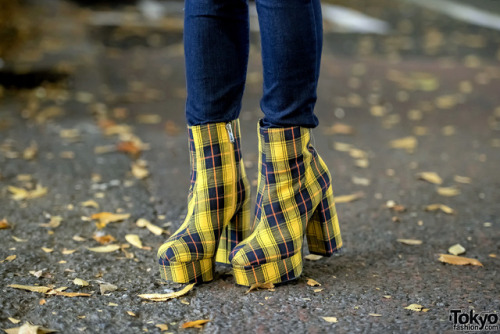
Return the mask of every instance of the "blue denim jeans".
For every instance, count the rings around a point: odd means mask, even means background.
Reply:
[[[184,41],[187,92],[186,115],[188,125],[197,125],[216,122],[226,122],[237,118],[241,110],[241,102],[245,85],[249,52],[249,23],[248,0],[185,0]],[[314,108],[317,98],[317,86],[320,68],[323,32],[320,0],[255,0],[260,30],[263,71],[263,94],[259,104],[265,116],[261,121],[262,127],[287,127],[291,126],[316,127],[319,121],[314,114]]]

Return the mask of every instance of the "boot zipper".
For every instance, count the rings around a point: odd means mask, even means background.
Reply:
[[[227,123],[226,124],[226,128],[229,136],[230,142],[234,143],[235,141],[235,139],[233,133],[232,127],[230,122],[229,122]]]

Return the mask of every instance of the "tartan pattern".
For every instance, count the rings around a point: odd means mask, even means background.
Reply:
[[[157,254],[161,277],[165,280],[181,283],[206,282],[213,279],[215,262],[230,264],[228,257],[232,249],[249,234],[250,187],[246,175],[240,148],[240,130],[239,119],[230,122],[235,142],[231,142],[226,125],[229,123],[214,123],[188,127],[191,175],[188,193],[188,210],[187,215],[183,223],[179,228],[159,249]]]
[[[302,251],[304,238],[306,234],[310,252],[326,256],[330,256],[342,247],[342,242],[334,199],[330,173],[327,167],[310,142],[310,129],[302,127],[278,128],[263,129],[259,126],[259,176],[253,233],[233,250],[230,257],[233,265],[235,279],[237,284],[249,286],[255,283],[277,283],[289,281],[299,277],[302,272]]]

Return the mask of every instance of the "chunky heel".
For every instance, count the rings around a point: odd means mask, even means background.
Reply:
[[[179,283],[201,283],[208,282],[213,280],[215,267],[213,258],[212,258],[191,262],[170,262],[164,259],[160,263],[160,274],[162,279]]]
[[[342,242],[335,205],[332,186],[330,184],[323,198],[317,207],[307,225],[306,234],[309,252],[313,254],[316,254],[324,256],[330,256],[342,247]]]

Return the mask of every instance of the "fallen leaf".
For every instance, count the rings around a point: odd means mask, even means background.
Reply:
[[[146,124],[157,124],[161,122],[161,116],[157,114],[141,114],[143,115],[138,115],[136,118],[139,123]]]
[[[470,184],[472,182],[471,179],[471,178],[463,176],[455,175],[454,177],[454,181],[460,183],[466,184]]]
[[[454,187],[438,187],[437,190],[438,194],[444,196],[450,197],[459,195],[460,194],[460,190],[458,188]]]
[[[342,134],[347,135],[351,135],[355,133],[355,131],[353,127],[349,125],[341,123],[335,123],[334,125],[328,128],[325,132],[325,134],[329,135]]]
[[[397,239],[398,242],[408,245],[420,245],[422,244],[422,240],[412,239]]]
[[[425,207],[426,212],[427,211],[433,211],[440,210],[447,214],[451,214],[450,215],[456,214],[455,210],[445,205],[441,204],[431,204]]]
[[[323,317],[321,318],[327,322],[332,323],[337,323],[338,321],[337,317]]]
[[[45,227],[52,228],[56,228],[61,225],[62,217],[60,216],[51,216],[49,222],[45,224],[40,224],[40,226]]]
[[[141,241],[139,236],[134,234],[127,234],[125,237],[126,240],[132,245],[136,247],[141,249],[143,248],[142,241]]]
[[[22,239],[15,236],[12,236],[13,239],[17,242],[26,242],[29,240],[27,239]]]
[[[459,255],[465,253],[466,249],[462,246],[460,244],[456,244],[452,246],[448,249],[448,252],[453,255]]]
[[[36,325],[32,325],[31,323],[27,322],[20,327],[7,329],[3,330],[8,334],[38,334],[53,333],[58,331],[46,328]]]
[[[104,253],[112,252],[117,250],[120,249],[120,245],[112,244],[111,245],[101,246],[96,247],[88,248],[87,249],[93,252]]]
[[[416,137],[412,136],[408,136],[406,137],[405,137],[393,140],[389,143],[392,148],[401,149],[405,149],[409,153],[413,153],[418,144],[418,141]]]
[[[17,289],[26,290],[28,291],[42,293],[46,293],[51,290],[51,288],[44,286],[32,286],[24,285],[12,284],[7,286],[13,288]]]
[[[19,323],[21,320],[10,317],[9,316],[8,320],[15,324]]]
[[[116,241],[116,239],[112,236],[108,234],[104,235],[102,235],[95,234],[92,238],[101,244],[108,244],[108,243]]]
[[[116,214],[108,212],[102,212],[100,213],[92,214],[91,219],[97,220],[100,222],[96,223],[98,229],[102,229],[103,228],[108,224],[114,222],[119,222],[128,219],[130,216],[130,214]]]
[[[260,289],[274,289],[274,284],[272,283],[254,283],[256,284],[252,284],[250,287],[246,292],[246,294],[247,294],[252,291]]]
[[[70,292],[57,292],[56,295],[59,295],[67,297],[89,297],[93,294],[88,293]]]
[[[374,313],[369,313],[370,316],[379,317],[381,317],[383,315]]]
[[[42,250],[47,253],[50,253],[54,251],[54,249],[52,248],[41,247]]]
[[[89,284],[90,283],[84,280],[79,278],[75,278],[73,281],[74,284],[81,286],[88,286]]]
[[[84,207],[93,207],[97,209],[99,208],[99,204],[96,201],[92,200],[88,200],[83,202],[80,204]]]
[[[191,290],[192,290],[195,284],[194,283],[188,285],[181,290],[176,292],[173,292],[165,294],[142,294],[138,295],[140,298],[152,301],[168,301],[168,300],[182,296],[186,294]]]
[[[166,232],[165,231],[163,228],[153,224],[147,220],[143,218],[141,218],[137,220],[136,225],[139,227],[145,227],[151,232],[156,235],[160,235]]]
[[[320,292],[324,290],[323,288],[317,288],[319,289],[314,289],[313,292],[318,293],[316,292]]]
[[[7,256],[4,260],[0,261],[0,263],[2,263],[6,261],[9,262],[11,262],[17,258],[17,255],[9,255],[11,256]]]
[[[68,249],[64,248],[61,252],[63,255],[67,255],[72,254],[78,250],[76,249]]]
[[[7,221],[5,218],[1,220],[0,223],[0,229],[7,229],[11,227],[11,226]]]
[[[382,296],[386,299],[390,299],[393,297],[389,295],[387,295]]]
[[[119,288],[116,285],[105,283],[101,284],[100,285],[100,291],[101,295],[103,295],[108,292],[116,291]]]
[[[133,157],[134,158],[138,157],[141,152],[141,147],[139,146],[135,143],[131,141],[123,141],[125,142],[121,142],[117,145],[116,149],[121,152],[127,153]]]
[[[135,317],[137,315],[135,313],[131,311],[127,311],[127,315],[128,314],[131,316]]]
[[[202,319],[204,320],[189,321],[185,323],[180,327],[184,328],[202,328],[204,327],[202,326],[211,321],[208,319]]]
[[[315,287],[313,286],[321,286],[321,284],[315,280],[311,278],[308,278],[307,283],[307,285]]]
[[[411,304],[406,307],[403,308],[406,309],[418,312],[422,311],[423,307],[422,305],[416,304]]]
[[[12,197],[15,200],[33,199],[36,198],[43,196],[47,193],[48,189],[48,188],[40,186],[42,185],[37,184],[35,189],[30,191],[25,189],[12,186],[8,186],[8,190],[13,194]]]
[[[456,265],[469,265],[483,266],[481,262],[480,262],[476,259],[469,258],[458,256],[446,254],[440,254],[440,256],[438,260],[445,263]]]
[[[100,145],[102,146],[98,146],[94,147],[94,153],[97,154],[102,154],[114,152],[118,149],[117,148],[115,145]]]
[[[168,325],[166,324],[156,324],[155,327],[158,327],[163,333],[163,331],[167,331],[168,329]]]
[[[437,173],[433,172],[422,172],[417,174],[418,179],[427,181],[428,182],[439,185],[442,184],[442,179]]]
[[[133,175],[136,179],[143,179],[149,176],[149,172],[147,168],[147,164],[142,160],[140,160],[136,162],[132,162],[131,166],[131,170]]]
[[[359,199],[364,197],[364,193],[362,192],[358,192],[353,194],[348,195],[336,196],[335,198],[335,202],[338,203],[342,203],[351,202]]]
[[[23,152],[23,158],[26,160],[31,160],[35,158],[37,154],[38,150],[38,147],[36,143],[32,141],[29,147],[25,148]]]
[[[304,257],[306,260],[313,261],[317,261],[323,258],[323,256],[315,254],[309,254]]]
[[[113,306],[114,307],[118,306],[118,304],[111,302],[107,305],[109,306]]]

